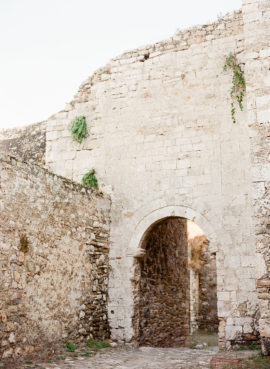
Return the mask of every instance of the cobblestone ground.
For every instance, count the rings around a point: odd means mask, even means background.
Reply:
[[[79,356],[75,359],[69,358],[53,363],[40,363],[36,365],[19,366],[22,368],[59,369],[143,369],[199,369],[210,368],[210,362],[213,356],[217,356],[217,348],[213,348],[205,350],[199,350],[184,348],[160,348],[142,347],[137,349],[124,347],[120,348],[110,348],[99,350],[95,356],[89,357],[87,358]],[[242,357],[242,358],[250,356],[250,352],[244,353],[223,353],[223,356],[236,357]]]

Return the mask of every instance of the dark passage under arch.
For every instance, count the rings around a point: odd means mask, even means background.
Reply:
[[[187,220],[182,218],[174,218],[170,217],[163,220],[156,224],[147,234],[142,246],[145,250],[145,255],[140,261],[140,275],[138,303],[139,322],[138,327],[138,339],[140,345],[162,346],[179,346],[184,344],[189,332],[189,285],[188,262]]]
[[[212,293],[209,297],[213,304],[212,314],[208,317],[217,321],[216,310],[216,286],[211,286],[201,270],[191,269],[192,245],[188,230],[189,221],[185,218],[175,217],[169,217],[161,220],[150,227],[143,240],[141,246],[145,253],[137,262],[135,282],[135,311],[133,323],[139,345],[144,345],[162,347],[174,347],[186,345],[191,333],[199,328],[208,329],[208,325],[213,323],[207,323],[206,314],[208,307],[208,287],[213,288]],[[201,249],[200,262],[203,268],[205,263],[205,270],[209,275],[209,265],[205,257],[207,249],[204,245]],[[199,228],[195,226],[192,233],[197,232]],[[205,322],[205,327],[200,326]]]

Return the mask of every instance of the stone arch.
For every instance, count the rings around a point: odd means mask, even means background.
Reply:
[[[110,276],[109,291],[108,314],[112,337],[120,341],[127,342],[131,342],[135,339],[136,335],[134,328],[135,300],[134,287],[134,283],[137,271],[136,267],[137,259],[141,253],[141,244],[144,236],[153,224],[163,219],[170,217],[176,217],[185,218],[195,222],[203,231],[207,236],[210,242],[211,248],[211,252],[216,253],[217,261],[217,272],[222,269],[219,266],[219,258],[222,259],[222,254],[220,246],[220,241],[217,236],[220,222],[219,217],[214,208],[209,207],[209,204],[202,202],[204,201],[193,202],[193,206],[196,210],[185,204],[183,206],[183,199],[172,195],[170,198],[156,199],[147,203],[126,219],[127,241],[126,248],[121,250],[124,254],[120,253],[118,234],[115,237],[110,252],[110,263],[111,269]],[[209,218],[213,219],[213,225],[209,220]]]
[[[162,207],[151,210],[147,214],[143,215],[141,210],[136,214],[137,222],[130,241],[127,252],[127,256],[132,257],[138,257],[142,252],[141,245],[145,235],[153,225],[163,219],[170,217],[176,217],[185,218],[191,220],[199,226],[204,232],[207,236],[210,242],[211,252],[218,252],[218,242],[216,234],[211,224],[206,217],[200,214],[196,211],[188,207],[177,205],[168,205]],[[155,205],[155,201],[151,206]]]
[[[156,202],[153,203],[139,210],[134,216],[133,220],[136,224],[127,251],[127,256],[130,260],[130,266],[132,263],[133,267],[131,270],[131,283],[133,286],[133,315],[132,313],[133,338],[138,343],[140,343],[139,323],[140,319],[138,316],[138,287],[140,283],[138,277],[140,274],[139,260],[145,255],[145,247],[144,243],[147,236],[155,226],[160,224],[164,221],[174,218],[177,219],[190,220],[198,225],[207,237],[210,242],[209,252],[215,255],[215,261],[218,250],[218,240],[215,232],[211,224],[206,217],[200,214],[196,211],[188,207],[179,205],[166,205],[159,208],[155,209]],[[176,340],[171,340],[175,342],[177,346]],[[146,210],[148,210],[147,214],[145,214]],[[148,344],[147,341],[144,343]]]
[[[140,345],[165,347],[184,346],[189,336],[190,317],[189,306],[189,289],[188,250],[187,223],[187,219],[173,216],[170,216],[156,222],[151,226],[142,242],[143,256],[135,259],[135,265],[137,270],[134,280],[134,315],[133,322],[136,342]]]

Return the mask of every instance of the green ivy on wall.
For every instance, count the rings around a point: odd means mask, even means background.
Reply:
[[[87,130],[86,119],[84,116],[78,116],[80,117],[76,117],[70,124],[69,128],[72,134],[73,139],[80,143],[81,145],[83,138],[84,138],[87,136],[88,132]]]
[[[83,185],[90,187],[97,188],[98,188],[98,183],[97,179],[95,175],[95,169],[93,169],[91,170],[83,176],[82,181]]]
[[[232,70],[233,74],[232,82],[232,86],[230,94],[232,100],[231,105],[231,112],[233,123],[236,123],[235,114],[236,110],[235,106],[235,102],[239,104],[238,105],[241,111],[243,110],[243,98],[245,94],[246,90],[246,85],[244,75],[244,73],[240,65],[237,61],[236,55],[232,53],[230,53],[226,60],[222,70],[227,71],[228,69]]]

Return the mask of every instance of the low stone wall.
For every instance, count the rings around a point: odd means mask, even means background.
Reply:
[[[258,297],[260,302],[261,312],[261,323],[268,323],[270,320],[270,280],[268,276],[266,275],[257,281],[257,285]],[[270,355],[270,332],[269,325],[267,324],[261,324],[261,331],[260,329],[261,339],[262,351],[264,355]]]
[[[23,127],[21,127],[10,129],[5,129],[0,131],[0,152],[7,153],[18,158],[23,161],[30,162],[40,165],[45,166],[46,136],[46,122],[42,122],[40,123],[34,124]]]
[[[52,343],[70,340],[83,340],[89,335],[100,339],[109,335],[107,312],[108,259],[109,243],[108,244],[110,199],[101,193],[59,177],[33,164],[27,164],[1,154],[0,159],[0,332],[0,358],[21,356],[48,349]]]

